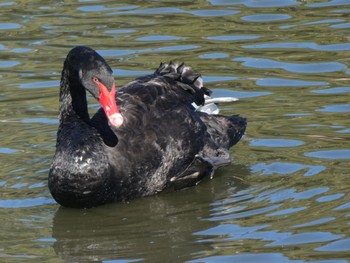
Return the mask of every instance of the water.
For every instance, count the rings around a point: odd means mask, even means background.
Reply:
[[[350,182],[349,178],[350,158],[350,96],[349,66],[350,48],[349,22],[350,4],[348,0],[297,1],[259,0],[163,1],[16,1],[1,1],[0,40],[0,117],[1,125],[0,222],[0,262],[137,262],[291,262],[346,263],[350,257]],[[54,152],[58,110],[58,86],[63,61],[70,48],[77,45],[90,45],[104,56],[114,70],[118,87],[138,76],[152,72],[160,62],[175,59],[179,62],[184,61],[203,75],[206,85],[214,90],[214,96],[236,96],[241,100],[222,107],[225,114],[239,113],[248,118],[249,124],[246,136],[231,152],[235,159],[233,164],[220,170],[213,180],[206,180],[196,187],[177,192],[169,192],[125,203],[112,204],[88,210],[62,209],[54,202],[47,189],[48,168]],[[99,106],[90,98],[91,112]]]

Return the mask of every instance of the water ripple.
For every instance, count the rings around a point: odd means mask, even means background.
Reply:
[[[150,36],[146,36],[138,38],[135,40],[142,41],[167,41],[178,40],[185,39],[181,37],[180,37],[165,35],[152,35]]]
[[[0,61],[0,68],[7,68],[14,67],[21,64],[20,62],[16,61]]]
[[[213,221],[221,221],[231,219],[237,219],[248,218],[257,215],[263,214],[269,212],[278,208],[282,205],[280,204],[273,204],[275,205],[270,205],[265,207],[261,207],[253,209],[250,209],[246,211],[239,211],[238,213],[234,213],[225,215],[217,216],[210,217],[208,220]]]
[[[339,27],[339,29],[350,28],[350,23],[343,23],[339,24],[330,26],[330,28],[338,29]]]
[[[350,91],[350,87],[336,87],[332,88],[324,89],[312,90],[313,93],[326,94],[332,94],[345,93],[349,93]]]
[[[80,0],[76,1],[6,1],[0,4],[4,19],[0,24],[0,49],[2,53],[0,65],[2,133],[0,191],[0,212],[2,243],[0,255],[4,261],[28,260],[81,262],[92,261],[107,262],[111,261],[131,262],[137,259],[147,262],[238,262],[261,263],[280,262],[303,263],[348,263],[350,242],[350,208],[348,180],[350,149],[346,144],[350,130],[348,118],[349,108],[349,26],[350,0],[246,0],[170,1],[108,1]],[[63,61],[70,48],[77,45],[88,45],[96,49],[110,63],[119,86],[135,77],[153,73],[160,62],[175,59],[180,63],[184,61],[197,72],[203,74],[205,85],[213,90],[213,97],[231,96],[241,99],[237,102],[221,106],[225,114],[240,114],[248,119],[247,135],[232,151],[234,163],[220,170],[214,180],[205,180],[198,186],[180,192],[169,192],[152,197],[86,210],[60,208],[51,197],[47,188],[47,180],[51,159],[54,153],[58,119],[58,86]],[[98,109],[100,104],[89,99],[89,109]]]
[[[159,8],[155,8],[137,9],[128,11],[116,12],[109,13],[112,15],[146,15],[173,14],[184,13],[191,14],[195,16],[204,17],[214,17],[227,16],[237,14],[240,12],[236,10],[211,10],[209,9],[205,10],[191,11],[173,7],[160,7]]]
[[[286,263],[302,263],[305,261],[299,260],[292,260],[280,253],[254,253],[256,254],[249,253],[251,254],[230,255],[214,256],[202,258],[198,260],[192,260],[187,262],[192,263],[221,263],[238,262],[261,263],[281,262]],[[347,261],[340,261],[338,262],[331,262],[334,263],[347,263]]]
[[[252,166],[251,168],[253,173],[260,173],[260,175],[266,175],[279,174],[284,175],[291,174],[295,173],[299,171],[306,170],[306,171],[303,176],[312,176],[317,174],[325,170],[326,168],[325,166],[319,165],[306,165],[297,163],[277,162],[273,162],[268,164],[264,163],[260,163]]]
[[[115,10],[126,10],[135,9],[139,7],[140,6],[132,6],[134,5],[120,7],[108,8],[102,5],[92,5],[90,6],[86,6],[78,7],[77,9],[78,11],[87,12],[101,12]]]
[[[336,240],[341,238],[345,235],[339,234],[334,234],[327,232],[303,232],[305,233],[296,234],[292,234],[289,236],[285,238],[278,240],[275,241],[269,244],[266,245],[268,246],[283,246],[301,244],[314,243],[327,242]]]
[[[60,83],[60,81],[58,80],[55,80],[51,81],[43,81],[37,82],[23,83],[19,85],[20,88],[27,89],[41,88],[58,87]]]
[[[299,146],[304,144],[304,142],[303,141],[287,139],[253,139],[250,143],[251,146],[256,147],[294,147]]]
[[[350,238],[346,238],[348,239],[339,240],[325,245],[317,248],[314,250],[319,251],[347,251],[348,253],[350,246]]]
[[[327,105],[322,107],[322,108],[318,110],[316,111],[323,112],[328,112],[337,113],[350,112],[350,104],[335,104],[333,105]]]
[[[272,87],[281,86],[287,87],[310,86],[324,86],[329,84],[328,82],[318,81],[314,81],[298,80],[290,79],[272,78],[263,78],[256,81],[256,84],[260,86],[268,86]]]
[[[242,17],[241,18],[242,20],[250,22],[270,22],[284,20],[290,19],[291,17],[290,15],[282,14],[258,14],[254,15],[250,15]]]
[[[318,225],[324,224],[332,221],[336,219],[335,217],[326,217],[328,218],[323,218],[315,220],[305,223],[294,226],[292,227],[295,228],[300,228],[313,226]]]
[[[339,51],[346,51],[350,50],[350,43],[341,43],[326,45],[319,45],[313,42],[272,42],[270,43],[245,45],[242,47],[249,49],[309,49],[323,51],[332,51],[330,52]]]
[[[313,152],[305,153],[305,156],[309,157],[325,159],[341,160],[344,159],[350,159],[350,151],[349,149],[345,149],[343,150],[329,150],[317,151]]]
[[[317,199],[315,200],[318,202],[328,202],[336,200],[344,196],[344,194],[340,193],[336,193],[338,194],[334,194],[320,197]]]
[[[347,5],[349,4],[348,0],[330,0],[330,1],[318,3],[314,3],[306,4],[306,6],[311,7],[326,7],[342,5]]]
[[[39,197],[37,198],[20,199],[8,200],[3,200],[5,199],[0,200],[0,208],[16,208],[31,207],[40,206],[48,204],[54,204],[55,202],[53,199],[44,197]]]
[[[307,63],[298,63],[282,62],[269,59],[258,58],[244,57],[239,58],[235,58],[234,61],[239,61],[243,62],[243,65],[247,67],[260,68],[279,68],[283,69],[287,71],[301,73],[311,73],[332,72],[344,70],[348,67],[342,63],[336,62],[329,62]]]
[[[10,148],[0,148],[0,154],[10,154],[18,152],[18,150]]]
[[[229,57],[229,55],[225,53],[208,53],[206,54],[200,55],[199,58],[206,59],[218,59],[225,58]]]
[[[294,0],[286,0],[282,1],[274,0],[262,0],[258,1],[252,0],[234,0],[236,1],[228,0],[209,0],[210,3],[214,5],[243,5],[249,7],[269,8],[274,7],[283,7],[299,5],[301,4],[298,1]]]
[[[0,23],[0,30],[7,30],[20,29],[22,26],[20,24],[14,23]]]
[[[252,40],[256,39],[261,38],[261,36],[249,35],[221,35],[217,36],[211,36],[206,38],[210,40],[225,41],[235,41],[248,40]]]

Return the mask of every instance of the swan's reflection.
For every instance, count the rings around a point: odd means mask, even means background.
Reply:
[[[210,249],[210,245],[196,242],[196,237],[192,233],[212,227],[215,223],[201,219],[210,217],[210,204],[218,198],[222,199],[223,195],[226,195],[229,185],[221,182],[228,179],[240,189],[245,188],[242,181],[219,173],[214,180],[206,181],[200,186],[176,192],[169,192],[156,196],[134,200],[129,203],[117,203],[87,210],[71,209],[60,207],[54,217],[52,235],[56,241],[54,245],[55,252],[66,262],[76,262],[101,261],[122,259],[128,262],[143,260],[150,262],[166,262],[169,258],[182,262],[192,257],[198,252]],[[243,167],[234,166],[230,169],[240,170],[239,174],[248,174],[249,172]]]

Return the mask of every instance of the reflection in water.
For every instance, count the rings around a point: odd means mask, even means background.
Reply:
[[[350,8],[349,0],[261,0],[155,1],[63,1],[14,1],[0,2],[3,20],[0,24],[0,127],[1,132],[0,159],[1,168],[0,177],[0,261],[51,262],[63,260],[70,262],[121,260],[129,261],[141,259],[150,262],[288,262],[339,263],[349,262],[350,215],[349,160],[350,156],[349,137],[349,69],[350,45],[348,16]],[[234,96],[241,100],[224,106],[223,114],[243,113],[249,122],[246,137],[233,151],[234,165],[224,168],[211,180],[207,180],[194,188],[133,201],[127,204],[114,204],[91,210],[58,209],[47,189],[47,174],[54,151],[58,119],[58,85],[63,61],[68,51],[74,45],[90,45],[108,59],[113,69],[118,88],[138,76],[150,73],[163,61],[184,61],[203,74],[205,85],[214,90],[213,96]],[[91,99],[91,114],[98,108],[97,102]]]
[[[129,203],[119,203],[86,210],[71,209],[60,207],[56,212],[53,220],[52,237],[55,241],[53,246],[58,256],[66,261],[71,262],[100,261],[111,259],[137,260],[147,260],[147,262],[165,262],[169,259],[182,262],[197,252],[199,247],[209,249],[208,245],[196,244],[196,237],[191,234],[214,225],[206,220],[197,220],[209,216],[209,205],[215,198],[217,185],[213,180],[209,182],[212,187],[200,193],[194,189],[186,189],[175,193],[169,192],[156,196],[135,200]],[[232,184],[236,184],[235,189],[247,187],[240,179],[233,178]],[[237,166],[236,169],[242,173],[248,174],[247,168]],[[189,246],[189,242],[194,243]]]

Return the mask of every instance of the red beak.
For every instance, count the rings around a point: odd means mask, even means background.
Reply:
[[[116,99],[116,88],[114,83],[111,92],[109,92],[107,88],[100,82],[98,80],[94,80],[94,81],[98,86],[100,90],[100,95],[99,99],[101,104],[110,123],[111,124],[117,128],[121,127],[124,121],[122,115],[121,115],[117,106]]]

